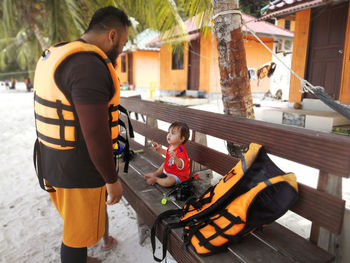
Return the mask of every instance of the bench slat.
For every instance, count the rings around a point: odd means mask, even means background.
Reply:
[[[136,112],[167,122],[182,121],[186,122],[191,129],[208,135],[238,143],[247,145],[251,142],[255,142],[263,145],[269,153],[316,168],[328,173],[345,177],[349,177],[350,173],[350,138],[344,136],[319,132],[288,126],[269,123],[230,116],[222,114],[213,113],[160,103],[145,101],[134,99],[121,98],[121,104],[125,106],[130,110]]]
[[[317,247],[311,243],[301,239],[300,236],[289,230],[283,226],[277,223],[272,223],[274,224],[269,225],[261,231],[257,231],[253,234],[261,238],[283,254],[285,254],[293,258],[296,262],[318,263],[322,260],[324,262],[331,262],[335,257],[321,249]],[[304,249],[299,249],[302,247]]]

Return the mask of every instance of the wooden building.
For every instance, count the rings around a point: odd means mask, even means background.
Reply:
[[[202,26],[197,21],[198,17],[195,17],[184,22],[189,36],[183,41],[183,46],[174,46],[173,42],[182,40],[173,35],[170,41],[163,40],[158,38],[152,41],[147,45],[160,47],[160,91],[161,95],[173,95],[182,91],[186,91],[191,90],[190,94],[206,94],[207,97],[220,96],[221,92],[220,81],[220,76],[218,64],[218,55],[215,35],[210,32],[206,34],[201,33],[199,29]],[[251,87],[253,92],[266,93],[270,88],[270,79],[266,78],[258,81],[255,75],[255,70],[261,66],[272,61],[272,56],[270,52],[250,34],[248,30],[243,26],[247,64],[251,74]],[[293,32],[276,26],[267,22],[254,22],[255,18],[249,15],[243,14],[243,19],[247,24],[264,42],[270,49],[275,50],[279,41],[293,41]]]
[[[324,87],[327,94],[344,104],[350,104],[350,14],[349,1],[315,0],[282,0],[270,5],[266,12],[263,14],[262,19],[279,18],[287,17],[291,15],[295,15],[295,25],[293,50],[292,69],[301,77],[306,79],[315,86],[320,86]],[[316,98],[308,93],[300,93],[300,81],[292,75],[290,83],[290,90],[289,101],[294,102],[299,102],[306,98]]]
[[[127,43],[122,54],[118,57],[117,62],[117,70],[118,76],[120,80],[121,86],[126,86],[130,89],[148,89],[152,86],[159,87],[159,69],[160,65],[159,48],[149,47],[145,44],[159,35],[155,32],[149,29],[147,29],[136,36],[134,44]]]

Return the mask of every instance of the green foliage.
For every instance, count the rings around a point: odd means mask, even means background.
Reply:
[[[261,8],[262,8],[267,5],[270,1],[266,0],[239,0],[240,8],[244,13],[249,14],[255,17],[259,17]]]

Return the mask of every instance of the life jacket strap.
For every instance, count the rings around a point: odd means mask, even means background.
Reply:
[[[52,144],[61,145],[62,141],[59,139],[54,138],[46,136],[38,132],[37,133],[37,137],[47,142]],[[77,143],[73,141],[66,141],[65,139],[64,144],[64,146],[69,147],[76,147],[77,145]]]
[[[175,216],[179,217],[183,215],[183,210],[181,209],[177,209],[173,210],[168,210],[160,214],[155,220],[151,230],[151,242],[154,260],[158,262],[159,262],[163,261],[165,257],[167,252],[167,248],[168,236],[171,229],[179,228],[184,226],[183,222],[178,222],[174,223],[166,224],[165,228],[163,231],[163,240],[162,245],[163,243],[162,254],[162,258],[159,258],[155,256],[155,252],[156,248],[155,243],[155,237],[157,229],[158,224],[164,219],[169,218],[173,216]]]
[[[43,105],[51,108],[55,108],[55,110],[58,106],[57,100],[56,102],[49,101],[44,99],[40,97],[35,93],[34,96],[34,100],[39,103]],[[61,108],[66,111],[74,112],[74,110],[73,106],[60,103],[62,102],[60,101],[59,100],[60,106]]]
[[[71,105],[62,104],[61,100],[56,100],[56,102],[49,101],[42,98],[35,94],[34,97],[35,101],[47,107],[53,108],[57,110],[58,119],[48,118],[35,113],[35,119],[47,124],[55,125],[59,125],[59,132],[60,138],[58,139],[47,136],[37,132],[39,138],[47,142],[64,147],[77,147],[78,135],[78,125],[76,121],[76,115],[74,109]],[[71,126],[75,127],[75,141],[69,141],[65,139],[65,126]],[[63,116],[63,110],[71,112],[74,114],[75,120],[65,120]]]
[[[126,116],[128,120],[128,129],[130,137],[130,138],[134,138],[134,136],[133,127],[132,127],[128,111],[123,106],[119,104],[118,106],[118,110],[126,115]]]
[[[45,184],[44,180],[43,175],[41,164],[41,157],[39,141],[37,138],[34,145],[33,161],[35,169],[39,183],[40,187],[44,190],[48,192],[55,192],[56,190],[50,186],[46,185]]]

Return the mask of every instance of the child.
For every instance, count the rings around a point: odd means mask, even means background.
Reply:
[[[186,123],[179,122],[175,122],[170,125],[167,136],[167,140],[169,144],[168,150],[163,149],[158,143],[154,142],[152,143],[156,150],[166,156],[165,162],[160,166],[158,170],[152,173],[148,173],[144,176],[147,183],[152,185],[156,183],[164,187],[170,187],[176,184],[178,184],[189,179],[190,170],[189,165],[189,159],[184,145],[187,141],[189,137],[189,129]],[[164,174],[167,176],[163,178],[158,177]]]

